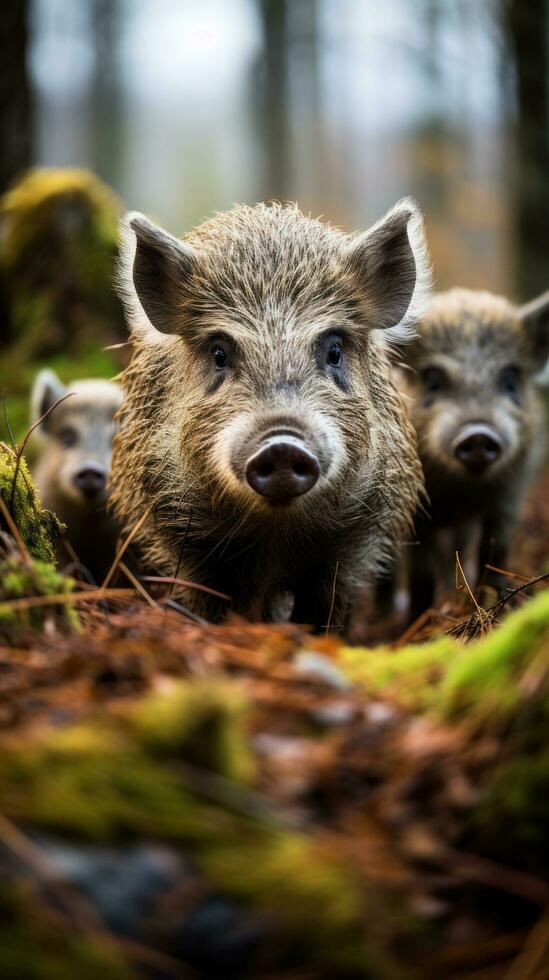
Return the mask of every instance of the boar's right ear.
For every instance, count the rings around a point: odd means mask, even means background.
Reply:
[[[416,203],[410,197],[401,201],[369,230],[352,240],[348,254],[350,269],[360,289],[365,320],[370,327],[383,329],[396,328],[390,332],[393,339],[404,339],[412,334],[413,325],[422,316],[431,284],[431,272],[429,255],[424,232],[422,215]]]
[[[519,309],[519,315],[528,336],[530,347],[533,353],[535,372],[540,371],[544,368],[549,357],[549,290],[537,298]]]
[[[143,311],[153,328],[167,334],[177,333],[180,326],[178,310],[181,304],[184,283],[194,273],[197,255],[190,246],[151,222],[139,212],[130,212],[122,219],[120,227],[121,233],[120,259],[118,271],[118,288],[129,314],[131,324],[135,330],[143,327]]]
[[[58,399],[64,396],[67,390],[56,374],[51,369],[43,369],[38,373],[33,386],[31,397],[31,424],[38,422]],[[48,431],[49,426],[51,422],[51,416],[50,416],[42,422],[39,428],[44,431]]]

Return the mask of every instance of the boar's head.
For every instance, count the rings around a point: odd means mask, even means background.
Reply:
[[[387,348],[390,336],[404,334],[420,310],[429,272],[420,215],[414,202],[405,199],[366,233],[350,236],[307,217],[292,206],[241,206],[211,219],[181,241],[134,212],[124,218],[119,283],[128,311],[136,357],[125,376],[126,396],[125,417],[119,442],[120,467],[134,467],[147,496],[152,496],[165,525],[176,525],[181,502],[193,498],[195,509],[226,509],[251,520],[301,520],[319,524],[338,515],[346,497],[367,501],[369,493],[384,481],[387,459],[395,461],[394,476],[402,465],[414,500],[419,486],[413,440],[402,421],[401,404],[391,378]],[[118,500],[126,491],[121,474],[114,485]]]
[[[92,511],[105,504],[113,441],[116,424],[114,417],[121,404],[122,392],[117,384],[99,379],[82,380],[66,387],[52,370],[44,369],[36,376],[31,399],[31,416],[33,422],[39,422],[38,429],[41,440],[41,476],[46,488],[46,496],[57,501],[57,507],[63,502],[75,508]],[[53,407],[57,401],[69,394],[68,398]]]
[[[458,478],[487,481],[501,477],[530,452],[533,435],[537,429],[538,409],[533,380],[543,368],[549,353],[549,293],[519,309],[506,300],[488,293],[456,289],[436,296],[430,302],[419,333],[406,352],[407,367],[402,376],[405,389],[411,397],[411,413],[418,435],[419,450],[425,467],[435,475],[446,472]]]

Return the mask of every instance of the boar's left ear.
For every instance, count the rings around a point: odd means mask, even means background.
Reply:
[[[139,212],[130,212],[122,219],[120,227],[121,233],[120,259],[118,271],[118,288],[129,314],[131,326],[135,329],[143,329],[143,311],[151,326],[162,333],[172,334],[179,332],[180,324],[178,309],[181,304],[184,283],[195,271],[197,256],[193,249],[187,244],[151,222]]]
[[[422,314],[431,284],[430,260],[425,237],[421,212],[414,201],[409,198],[401,201],[369,230],[352,240],[348,254],[351,271],[360,284],[364,314],[368,326],[381,329],[398,328],[391,334],[397,339],[403,339],[412,333],[411,328]]]
[[[67,390],[54,371],[47,369],[43,369],[38,373],[33,386],[31,397],[31,424],[34,424],[40,420],[52,406],[55,402],[66,394]],[[51,415],[41,423],[40,429],[47,432],[51,421]]]
[[[545,365],[549,356],[549,290],[536,299],[519,308],[519,316],[527,333],[536,371],[541,371]]]

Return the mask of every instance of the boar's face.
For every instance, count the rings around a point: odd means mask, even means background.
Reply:
[[[117,385],[100,379],[77,382],[66,388],[52,371],[44,370],[37,375],[32,398],[32,415],[37,422],[54,406],[56,401],[66,395],[70,396],[54,408],[38,427],[43,440],[43,454],[48,457],[48,481],[57,498],[61,498],[73,506],[94,510],[105,504],[112,451],[112,444],[116,425],[114,416],[121,404],[121,391]]]
[[[518,310],[505,300],[487,293],[459,290],[436,296],[429,306],[419,337],[410,347],[407,363],[414,369],[404,373],[404,384],[412,399],[412,416],[418,435],[420,454],[425,464],[467,479],[489,480],[520,459],[529,450],[533,423],[533,376],[542,369],[549,351],[549,297]]]
[[[421,221],[414,203],[405,201],[366,234],[352,238],[305,217],[295,208],[269,207],[239,208],[213,219],[181,242],[136,214],[126,218],[121,279],[125,297],[139,342],[160,351],[156,389],[149,398],[163,400],[164,408],[158,412],[157,457],[174,455],[174,445],[200,484],[209,487],[214,501],[229,498],[245,509],[278,514],[316,508],[319,499],[337,493],[349,473],[356,472],[366,456],[374,469],[380,442],[376,430],[377,402],[391,383],[379,330],[398,326],[410,314],[426,279]]]

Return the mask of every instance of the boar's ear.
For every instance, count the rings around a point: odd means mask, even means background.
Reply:
[[[519,315],[529,340],[530,349],[533,353],[535,371],[541,371],[544,367],[549,356],[549,290],[537,298],[519,309]]]
[[[142,310],[152,326],[161,333],[176,334],[180,326],[178,315],[185,281],[189,279],[196,267],[196,254],[191,247],[154,224],[138,212],[130,212],[121,221],[121,237],[120,260],[118,271],[118,287],[128,311],[131,324],[138,330],[143,321]]]
[[[31,396],[31,425],[39,421],[57,400],[66,394],[67,390],[56,374],[51,369],[44,369],[39,372],[34,383]],[[39,428],[44,431],[48,431],[51,421],[51,416],[50,416],[42,422]]]
[[[431,278],[429,256],[424,233],[422,215],[415,202],[408,198],[400,202],[369,230],[352,240],[348,255],[351,271],[360,283],[365,319],[370,327],[384,329],[398,327],[392,334],[395,339],[402,339],[411,334],[414,322],[422,315],[425,302],[428,296]]]

